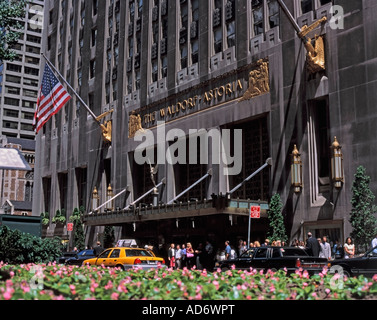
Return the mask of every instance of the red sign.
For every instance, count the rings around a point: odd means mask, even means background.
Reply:
[[[67,231],[73,231],[73,223],[67,223]]]
[[[250,217],[254,219],[259,219],[260,217],[260,206],[251,206],[250,211]]]

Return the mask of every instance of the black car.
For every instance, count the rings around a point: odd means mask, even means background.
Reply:
[[[96,256],[93,249],[89,249],[81,251],[78,253],[74,255],[76,256],[68,258],[65,263],[65,264],[70,265],[76,265],[81,266],[83,261],[87,259],[93,258],[97,257]]]
[[[282,269],[287,271],[287,273],[292,273],[299,269],[306,270],[311,274],[321,272],[324,267],[328,267],[328,260],[325,258],[320,258],[309,256],[305,250],[297,247],[258,247],[256,248],[251,248],[244,252],[237,259],[224,260],[220,262],[219,266],[223,271],[229,269],[234,265],[236,269],[245,269],[249,270],[251,268],[264,271],[271,270],[276,271]]]
[[[377,272],[377,246],[368,251],[360,257],[351,258],[347,259],[338,259],[331,261],[331,265],[330,272],[335,273],[343,272],[344,275],[349,276],[354,276],[363,275],[369,277],[373,277]],[[335,267],[342,267],[340,269]]]
[[[64,264],[66,261],[68,259],[76,256],[77,252],[65,252],[64,251],[63,256],[62,256],[57,259],[59,264]]]

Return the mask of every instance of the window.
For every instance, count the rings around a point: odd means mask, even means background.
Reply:
[[[277,1],[275,0],[269,0],[268,3],[269,22],[269,25],[270,29],[279,26],[280,22],[279,9],[279,5]]]
[[[125,252],[127,257],[135,257],[140,256],[153,257],[153,256],[150,252],[146,250],[130,249],[126,249]]]
[[[8,105],[16,106],[20,106],[19,105],[20,100],[19,99],[15,99],[7,97],[4,98],[4,103]]]
[[[303,14],[313,10],[313,5],[312,0],[301,0],[301,9]]]
[[[26,52],[36,54],[40,54],[40,48],[31,46],[30,45],[26,45]]]
[[[94,78],[95,77],[95,73],[96,63],[95,59],[94,59],[90,61],[90,78]]]
[[[97,15],[98,9],[98,0],[93,0],[93,16]]]
[[[23,92],[24,96],[28,97],[37,98],[38,96],[38,92],[33,90],[25,89],[23,89]]]
[[[19,95],[20,93],[20,88],[6,86],[5,89],[5,93],[16,95]]]
[[[33,120],[34,118],[34,114],[32,113],[26,112],[22,112],[21,114],[21,118],[27,120]]]
[[[25,62],[28,63],[36,65],[39,65],[40,60],[38,58],[27,56],[25,56]]]
[[[22,68],[21,66],[9,63],[7,65],[7,70],[10,71],[17,72],[21,72]]]
[[[27,41],[40,44],[41,42],[41,37],[31,35],[27,35]]]
[[[24,78],[23,83],[25,85],[36,87],[38,87],[38,80],[34,79]]]
[[[222,18],[222,0],[215,0],[215,4],[213,12],[213,24],[214,44],[214,50],[215,54],[221,52],[223,49],[223,39]]]
[[[114,249],[109,257],[110,258],[119,258],[120,254],[120,249]]]
[[[261,248],[256,252],[255,256],[256,260],[258,258],[262,259],[267,257],[267,248]]]
[[[16,129],[17,131],[18,127],[18,123],[17,122],[7,121],[3,121],[3,127],[9,129]]]
[[[92,29],[91,34],[91,46],[95,46],[96,44],[97,33],[97,29]]]
[[[25,108],[30,108],[35,109],[36,107],[36,102],[32,101],[23,100],[22,103],[22,107]]]
[[[33,195],[33,190],[32,183],[28,181],[27,180],[25,187],[25,192],[24,201],[32,201]]]
[[[227,0],[226,4],[225,13],[227,41],[227,44],[228,48],[235,46],[235,1],[233,0]]]
[[[68,174],[66,173],[58,173],[58,179],[60,198],[60,207],[63,208],[67,208],[67,203],[68,185]]]
[[[34,131],[33,125],[31,124],[29,124],[21,123],[21,130],[30,131]]]
[[[279,27],[280,23],[280,16],[279,11],[280,7],[277,0],[251,0],[252,16],[252,33],[254,37],[276,27]],[[268,19],[265,22],[265,18]]]
[[[39,70],[34,68],[26,67],[25,65],[25,74],[37,76],[39,75]]]
[[[254,36],[256,36],[264,32],[263,23],[263,1],[261,0],[253,0],[252,3],[252,7],[253,15],[252,13],[253,21],[253,28]]]
[[[83,206],[86,207],[86,200],[87,180],[87,168],[76,168],[76,178],[77,188],[78,192],[77,193],[79,206]]]
[[[21,77],[10,75],[6,75],[6,81],[8,82],[17,83],[15,84],[20,84],[21,82]]]
[[[9,117],[18,118],[19,114],[20,113],[16,110],[14,110],[4,109],[4,116]]]
[[[111,250],[112,249],[108,249],[106,250],[99,255],[98,258],[107,258]]]
[[[46,177],[42,178],[43,193],[44,199],[44,211],[45,211],[49,212],[50,208],[51,194],[51,177]]]

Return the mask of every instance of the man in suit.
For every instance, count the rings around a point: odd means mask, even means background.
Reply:
[[[94,254],[97,258],[104,250],[104,249],[101,245],[100,241],[97,241],[97,244],[95,248],[94,246]]]
[[[307,236],[308,236],[307,244],[306,245],[306,249],[308,254],[315,257],[319,257],[319,254],[321,250],[320,244],[316,238],[312,236],[311,232],[308,232]]]

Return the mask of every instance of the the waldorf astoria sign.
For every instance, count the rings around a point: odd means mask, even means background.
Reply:
[[[213,108],[232,101],[242,101],[251,99],[269,92],[270,91],[269,82],[269,67],[267,59],[261,59],[255,63],[226,74],[219,79],[213,79],[192,88],[188,91],[179,95],[179,98],[175,97],[170,99],[171,103],[166,103],[166,100],[161,102],[146,106],[140,109],[132,111],[129,116],[129,138],[134,137],[136,132],[143,132],[143,128],[147,129],[152,128],[160,121],[168,122],[209,108]],[[221,82],[221,80],[232,77],[238,74],[242,74],[246,69],[249,73],[247,82],[242,78]]]

